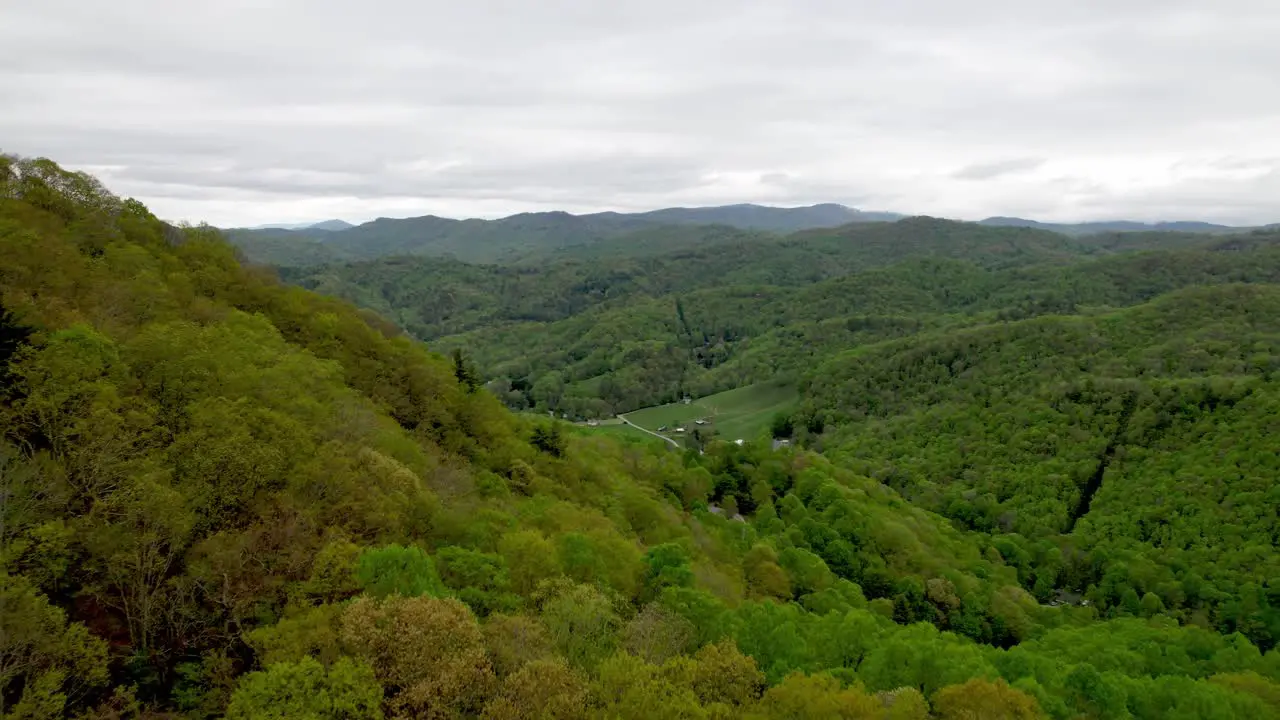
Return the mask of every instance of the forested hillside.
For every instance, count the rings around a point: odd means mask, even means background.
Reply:
[[[1076,223],[1048,223],[1014,217],[991,217],[980,221],[983,225],[1013,227],[1031,227],[1049,230],[1070,235],[1088,235],[1102,233],[1119,233],[1161,231],[1228,234],[1248,231],[1260,228],[1250,227],[1230,226],[1199,221],[1178,221],[1149,223],[1123,220]],[[1275,226],[1266,226],[1273,230]]]
[[[1183,289],[1130,309],[1081,317],[1056,316],[925,336],[856,350],[816,369],[804,388],[807,405],[795,422],[821,436],[827,454],[840,464],[881,480],[915,504],[945,514],[960,525],[995,535],[1003,557],[1019,567],[1024,586],[1046,602],[1065,590],[1084,595],[1100,608],[1157,611],[1243,633],[1265,648],[1280,640],[1280,518],[1280,456],[1274,449],[1280,434],[1280,285],[1226,285]]]
[[[561,253],[554,259],[510,265],[476,265],[449,258],[401,257],[312,268],[282,268],[283,277],[297,284],[344,296],[394,317],[418,337],[428,339],[509,321],[562,319],[609,300],[638,296],[654,297],[714,287],[770,285],[790,288],[921,257],[963,259],[991,269],[1060,262],[1093,253],[1110,252],[1114,241],[1099,238],[1086,245],[1053,233],[1020,229],[994,229],[930,218],[914,218],[893,223],[866,223],[781,237],[750,233],[714,226],[672,230],[657,228]],[[665,252],[641,255],[627,239],[639,236],[651,239],[641,245],[660,245]]]
[[[276,226],[228,229],[227,236],[254,262],[283,267],[311,267],[324,264],[402,256],[443,257],[478,263],[504,263],[539,262],[558,257],[616,258],[654,255],[670,251],[704,248],[734,240],[775,236],[868,223],[886,224],[910,218],[899,213],[865,212],[833,203],[791,208],[741,204],[716,207],[671,208],[639,213],[606,212],[578,215],[562,212],[524,213],[494,220],[460,220],[431,216],[379,219],[355,227],[342,221],[328,221],[310,226]],[[1256,229],[1199,222],[1144,223],[1124,221],[1071,224],[1044,223],[1020,218],[994,217],[979,221],[978,226],[1029,229],[1081,238],[1086,244],[1097,244],[1100,235],[1114,238],[1151,233],[1234,234]],[[907,245],[929,236],[918,227],[907,232]]]
[[[1228,238],[1180,233],[1118,233],[1073,240],[1051,233],[918,218],[804,233],[785,239],[744,240],[708,248],[691,247],[652,257],[601,256],[517,266],[475,265],[445,259],[403,258],[280,271],[288,281],[374,309],[440,351],[462,350],[478,364],[480,372],[510,407],[553,410],[581,417],[600,417],[675,400],[685,393],[701,396],[761,381],[795,380],[827,356],[853,346],[934,329],[1105,306],[1129,306],[1185,285],[1275,281],[1280,274],[1279,232],[1244,234]]]
[[[370,312],[278,281],[269,271],[245,266],[216,230],[167,226],[144,208],[50,162],[3,158],[0,165],[0,712],[6,718],[389,718],[1240,718],[1280,718],[1280,654],[1274,644],[1274,478],[1273,440],[1276,297],[1272,289],[1236,285],[1186,291],[1133,309],[1075,319],[1039,318],[911,341],[941,346],[932,356],[895,341],[831,360],[829,402],[812,401],[798,417],[832,453],[712,443],[704,454],[613,441],[567,425],[514,416],[481,387],[472,367],[431,353]],[[935,502],[921,476],[897,477],[860,442],[882,423],[884,437],[926,409],[904,403],[984,397],[948,350],[956,342],[1012,396],[1028,377],[1063,376],[992,404],[1091,418],[1078,445],[1155,492],[1127,492],[1108,475],[1079,519],[1066,480],[1037,484],[1043,501],[1012,499],[1026,484],[977,467],[965,483],[1018,511],[1005,528],[950,521],[910,500],[959,518],[953,507]],[[1012,466],[1055,441],[1033,438],[1000,450],[990,467]],[[1119,506],[1164,500],[1175,510],[1167,525]],[[1039,602],[1085,585],[1090,604]],[[1082,552],[1106,552],[1115,563],[1076,561]],[[1218,571],[1204,563],[1228,550],[1235,554]],[[1049,331],[1054,324],[1075,324],[1063,342]],[[887,373],[868,388],[862,373]]]
[[[607,247],[606,254],[649,255],[674,247],[711,246],[730,238],[840,226],[852,223],[889,221],[901,217],[890,213],[865,213],[838,205],[783,208],[745,204],[719,207],[674,208],[638,213],[607,212],[579,215],[562,212],[523,213],[495,220],[459,220],[430,216],[398,219],[385,218],[332,232],[327,228],[245,230],[230,230],[228,236],[252,261],[281,266],[309,266],[331,262],[372,259],[391,256],[448,257],[473,262],[511,262],[560,254],[596,253],[598,244]]]

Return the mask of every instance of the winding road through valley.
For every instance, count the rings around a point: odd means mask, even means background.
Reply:
[[[624,415],[617,415],[617,418],[624,423],[641,431],[665,441],[677,449],[681,449],[679,443],[671,438],[664,436],[639,426],[631,421]]]

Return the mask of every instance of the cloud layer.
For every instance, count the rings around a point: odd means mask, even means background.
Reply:
[[[226,225],[404,215],[493,216],[538,209],[623,210],[750,201],[783,204],[826,202],[965,218],[1018,214],[1052,221],[1191,218],[1243,224],[1280,221],[1280,5],[1272,0],[1122,0],[1031,3],[1009,0],[777,1],[477,0],[468,3],[396,0],[175,3],[158,0],[12,2],[0,15],[0,150],[44,156],[96,173],[116,191],[141,198],[166,217]]]

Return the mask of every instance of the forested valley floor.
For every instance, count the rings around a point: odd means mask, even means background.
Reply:
[[[685,228],[647,250],[612,239],[505,266],[417,256],[274,268],[255,265],[213,227],[174,227],[87,177],[45,161],[2,157],[0,178],[0,713],[6,718],[1052,718],[1280,718],[1280,283],[1280,235],[1139,233],[1078,237],[919,218],[776,235]],[[574,423],[762,383],[793,387],[797,397],[740,445],[707,432],[684,448]]]

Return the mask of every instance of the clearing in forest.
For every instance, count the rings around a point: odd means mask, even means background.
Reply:
[[[693,400],[688,404],[678,402],[638,410],[625,415],[629,420],[639,426],[676,439],[690,434],[696,429],[714,430],[720,439],[731,441],[738,439],[753,440],[767,431],[775,414],[792,410],[798,400],[798,394],[791,384],[760,383]],[[677,432],[677,428],[685,428],[683,433]],[[696,422],[700,420],[705,422],[701,426]]]

